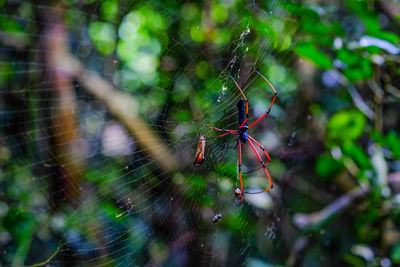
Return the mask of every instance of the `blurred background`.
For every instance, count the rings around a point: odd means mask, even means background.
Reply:
[[[0,0],[0,264],[6,266],[277,266],[394,266],[400,264],[400,56],[400,3],[396,0],[347,0],[261,1],[215,0],[193,1],[64,0],[60,1]],[[233,192],[238,182],[238,151],[235,147],[235,136],[213,137],[220,134],[202,125],[206,124],[225,129],[238,129],[238,115],[236,104],[241,95],[229,75],[236,80],[248,98],[250,125],[266,112],[273,98],[273,91],[256,71],[263,74],[276,88],[277,97],[270,114],[249,130],[249,134],[265,146],[273,161],[267,166],[275,187],[267,193],[246,195],[242,205],[238,205]],[[270,186],[254,152],[246,145],[243,149],[243,182],[246,190],[261,190]],[[200,135],[206,135],[205,162],[198,167],[192,166]],[[221,213],[221,220],[213,224],[213,217]]]

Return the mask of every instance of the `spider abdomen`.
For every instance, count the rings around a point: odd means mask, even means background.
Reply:
[[[242,98],[238,101],[237,105],[239,118],[238,122],[239,126],[239,138],[242,144],[246,143],[248,140],[248,136],[247,132],[248,126],[246,121],[245,123],[246,118],[245,107],[245,102]]]
[[[237,103],[238,112],[239,116],[239,126],[243,124],[242,123],[245,121],[245,101],[241,98]],[[247,126],[247,122],[245,125]]]

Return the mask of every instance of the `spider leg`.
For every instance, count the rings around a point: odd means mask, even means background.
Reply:
[[[264,164],[267,166],[269,163],[270,165],[271,159],[268,153],[265,149],[263,145],[262,145],[249,135],[248,134],[248,138],[252,141],[263,151],[266,156],[268,160],[268,162]]]
[[[270,185],[270,187],[265,190],[257,192],[251,193],[247,193],[250,194],[256,194],[266,192],[272,189],[273,187],[272,179],[271,178],[266,168],[266,165],[261,158],[259,154],[256,150],[251,140],[251,139],[255,140],[253,138],[249,139],[248,141],[251,147],[257,156],[268,178]]]
[[[227,132],[233,134],[237,133],[237,131],[235,130],[224,129],[220,129],[215,127],[204,124],[201,125],[208,128],[209,128],[213,130],[214,130],[222,132]]]
[[[238,139],[238,149],[239,157],[238,168],[240,184],[240,193],[238,189],[235,190],[235,194],[236,196],[240,196],[240,205],[243,201],[244,197],[243,183],[242,180],[241,163],[241,147],[242,147],[240,139]]]
[[[230,132],[228,132],[214,137],[212,138],[217,138],[231,134],[233,133]]]
[[[237,133],[228,132],[220,135],[219,135],[204,139],[207,140],[214,139],[225,136],[231,134],[235,134]]]
[[[249,129],[259,122],[261,120],[270,113],[273,104],[274,104],[277,94],[276,90],[274,88],[270,82],[260,73],[258,71],[254,71],[258,74],[265,80],[272,89],[274,93],[274,96],[272,101],[267,112],[258,119],[252,124],[247,128]]]
[[[240,129],[244,126],[248,119],[248,101],[242,90],[235,80],[231,75],[230,77],[233,81],[239,90],[243,97],[245,101],[246,107],[246,117],[245,119],[239,127],[239,129]]]

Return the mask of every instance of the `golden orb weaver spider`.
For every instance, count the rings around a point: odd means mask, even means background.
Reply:
[[[216,138],[228,135],[238,135],[238,138],[236,140],[236,148],[238,148],[239,159],[238,162],[238,169],[240,184],[240,188],[236,188],[234,191],[235,196],[240,199],[240,204],[242,203],[244,198],[244,194],[257,194],[269,191],[273,188],[272,180],[265,166],[270,165],[271,159],[268,153],[262,145],[247,133],[247,131],[259,122],[270,113],[272,107],[275,101],[277,95],[276,91],[272,85],[262,74],[257,71],[254,71],[258,74],[265,80],[272,89],[274,93],[273,99],[266,113],[259,118],[253,123],[249,127],[247,123],[248,119],[248,113],[249,109],[248,101],[242,90],[238,84],[232,76],[230,77],[233,81],[239,90],[243,98],[240,99],[237,104],[238,112],[239,116],[238,117],[239,126],[237,130],[220,129],[212,126],[204,125],[204,126],[209,128],[224,133],[215,137]],[[241,168],[242,162],[242,149],[247,142],[248,142],[259,160],[262,168],[263,168],[268,178],[270,186],[266,189],[261,191],[253,192],[248,192],[244,191],[242,177],[242,172]],[[260,155],[255,148],[254,144],[258,146],[264,153],[268,160],[265,164]]]

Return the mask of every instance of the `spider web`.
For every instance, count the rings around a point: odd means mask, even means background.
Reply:
[[[261,36],[255,20],[263,20],[279,30],[279,17],[284,15],[277,1],[271,1],[264,7],[253,1],[238,12],[233,1],[221,1],[220,5],[232,10],[224,28],[232,31],[231,42],[218,46],[181,41],[191,34],[199,39],[197,31],[209,26],[199,19],[176,25],[197,8],[197,15],[206,7],[180,2],[165,5],[162,1],[148,1],[136,4],[119,3],[118,8],[122,22],[93,23],[105,21],[101,15],[102,4],[86,2],[66,6],[12,3],[4,8],[0,15],[10,23],[16,23],[16,33],[2,32],[1,62],[2,92],[2,183],[6,193],[1,206],[20,218],[23,238],[3,231],[0,242],[4,252],[2,264],[94,265],[165,266],[242,264],[250,266],[283,261],[276,252],[284,238],[290,238],[291,233],[279,233],[279,224],[288,221],[287,211],[280,206],[279,176],[282,166],[273,151],[282,141],[278,119],[283,112],[281,104],[292,91],[290,80],[281,77],[288,76],[280,65],[290,60],[290,55],[277,59],[268,52],[275,48],[268,37],[268,30]],[[235,77],[250,101],[250,123],[266,112],[273,95],[265,81],[254,73],[256,69],[265,74],[278,90],[278,100],[269,116],[248,132],[271,152],[272,164],[268,166],[275,183],[274,190],[269,193],[248,196],[243,206],[235,206],[233,192],[237,182],[237,154],[234,135],[213,139],[219,133],[201,126],[205,124],[226,129],[237,129],[236,104],[241,95],[229,77]],[[57,29],[50,35],[44,29],[51,27],[60,12],[65,12],[68,49],[88,70],[93,71],[118,92],[123,92],[136,100],[138,117],[147,123],[151,133],[160,138],[168,150],[162,150],[157,143],[146,147],[146,137],[136,138],[103,100],[88,92],[86,85],[76,78],[71,79],[74,87],[70,90],[53,75],[54,70],[45,63],[52,51],[42,43],[50,39],[58,40]],[[147,61],[127,58],[123,53],[100,53],[102,43],[95,49],[92,43],[100,26],[107,31],[113,28],[116,34],[123,36],[123,24],[152,9],[154,19],[162,19],[170,28],[149,30],[149,47],[140,52]],[[263,188],[268,185],[263,169],[244,175],[245,188]],[[199,135],[207,136],[205,161],[198,169],[192,166]],[[243,150],[244,172],[259,168],[259,163],[252,150]],[[170,27],[180,27],[177,34],[168,37],[168,45],[163,48],[162,31],[171,32]],[[68,117],[60,117],[56,103],[67,100]],[[160,163],[172,157],[177,164],[167,170]],[[76,118],[76,129],[65,128],[70,118]],[[36,29],[35,16],[44,16],[40,29]],[[222,220],[214,225],[212,221],[215,214],[222,214]],[[156,160],[151,153],[152,146],[160,154]],[[149,69],[141,73],[136,65]],[[159,61],[155,67],[149,63]]]

